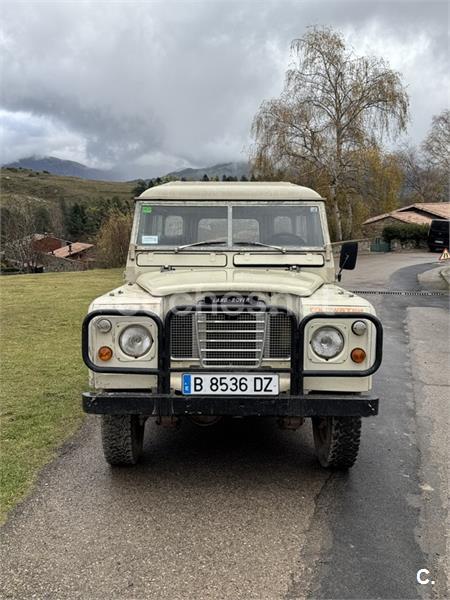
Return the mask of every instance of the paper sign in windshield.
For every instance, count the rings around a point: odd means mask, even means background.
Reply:
[[[141,242],[141,243],[145,245],[150,244],[158,244],[158,236],[156,235],[142,235]]]

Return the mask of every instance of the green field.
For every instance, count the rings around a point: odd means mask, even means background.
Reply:
[[[0,277],[0,284],[1,410],[0,520],[4,519],[8,510],[29,491],[40,468],[54,456],[56,448],[77,429],[81,421],[80,394],[87,386],[87,371],[82,362],[80,352],[80,324],[92,299],[122,282],[122,270],[94,270],[85,272],[57,273]]]

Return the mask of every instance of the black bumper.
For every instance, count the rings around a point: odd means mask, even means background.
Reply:
[[[370,395],[333,394],[328,393],[309,395],[281,395],[276,397],[258,396],[239,397],[231,396],[189,396],[152,394],[148,392],[121,392],[83,393],[83,410],[88,413],[121,415],[134,414],[149,416],[172,416],[195,415],[238,416],[242,417],[253,416],[282,417],[345,416],[358,416],[365,417],[378,415],[378,398]]]

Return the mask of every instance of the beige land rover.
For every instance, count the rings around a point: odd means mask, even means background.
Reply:
[[[340,287],[332,254],[323,199],[314,190],[289,183],[263,183],[173,182],[146,190],[137,200],[124,285],[92,301],[82,329],[82,354],[90,373],[91,391],[83,393],[84,411],[102,415],[102,437],[105,459],[112,465],[134,464],[141,458],[145,421],[151,417],[163,426],[175,426],[187,417],[201,426],[213,425],[223,417],[274,417],[281,427],[296,429],[310,416],[319,463],[325,467],[347,469],[355,462],[359,446],[362,418],[378,413],[378,399],[371,394],[372,374],[380,367],[382,351],[382,328],[370,303]],[[349,243],[342,246],[339,270],[355,268],[357,245]]]

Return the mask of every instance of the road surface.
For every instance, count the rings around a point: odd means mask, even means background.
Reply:
[[[382,398],[380,416],[364,421],[360,458],[349,474],[331,474],[317,467],[309,423],[296,432],[281,431],[271,422],[235,420],[210,429],[185,425],[177,433],[151,426],[147,429],[144,461],[139,467],[112,471],[104,462],[100,448],[96,417],[89,417],[79,434],[62,448],[60,456],[42,472],[33,494],[13,512],[2,531],[2,563],[1,598],[86,599],[212,599],[383,598],[449,598],[445,570],[446,469],[448,418],[448,302],[445,296],[367,295],[375,305],[386,330],[384,364],[375,378],[375,390]],[[357,271],[344,274],[343,285],[351,289],[418,290],[417,274],[435,266],[433,254],[361,257]],[[430,583],[419,585],[415,577],[419,569],[428,569],[421,576]]]

